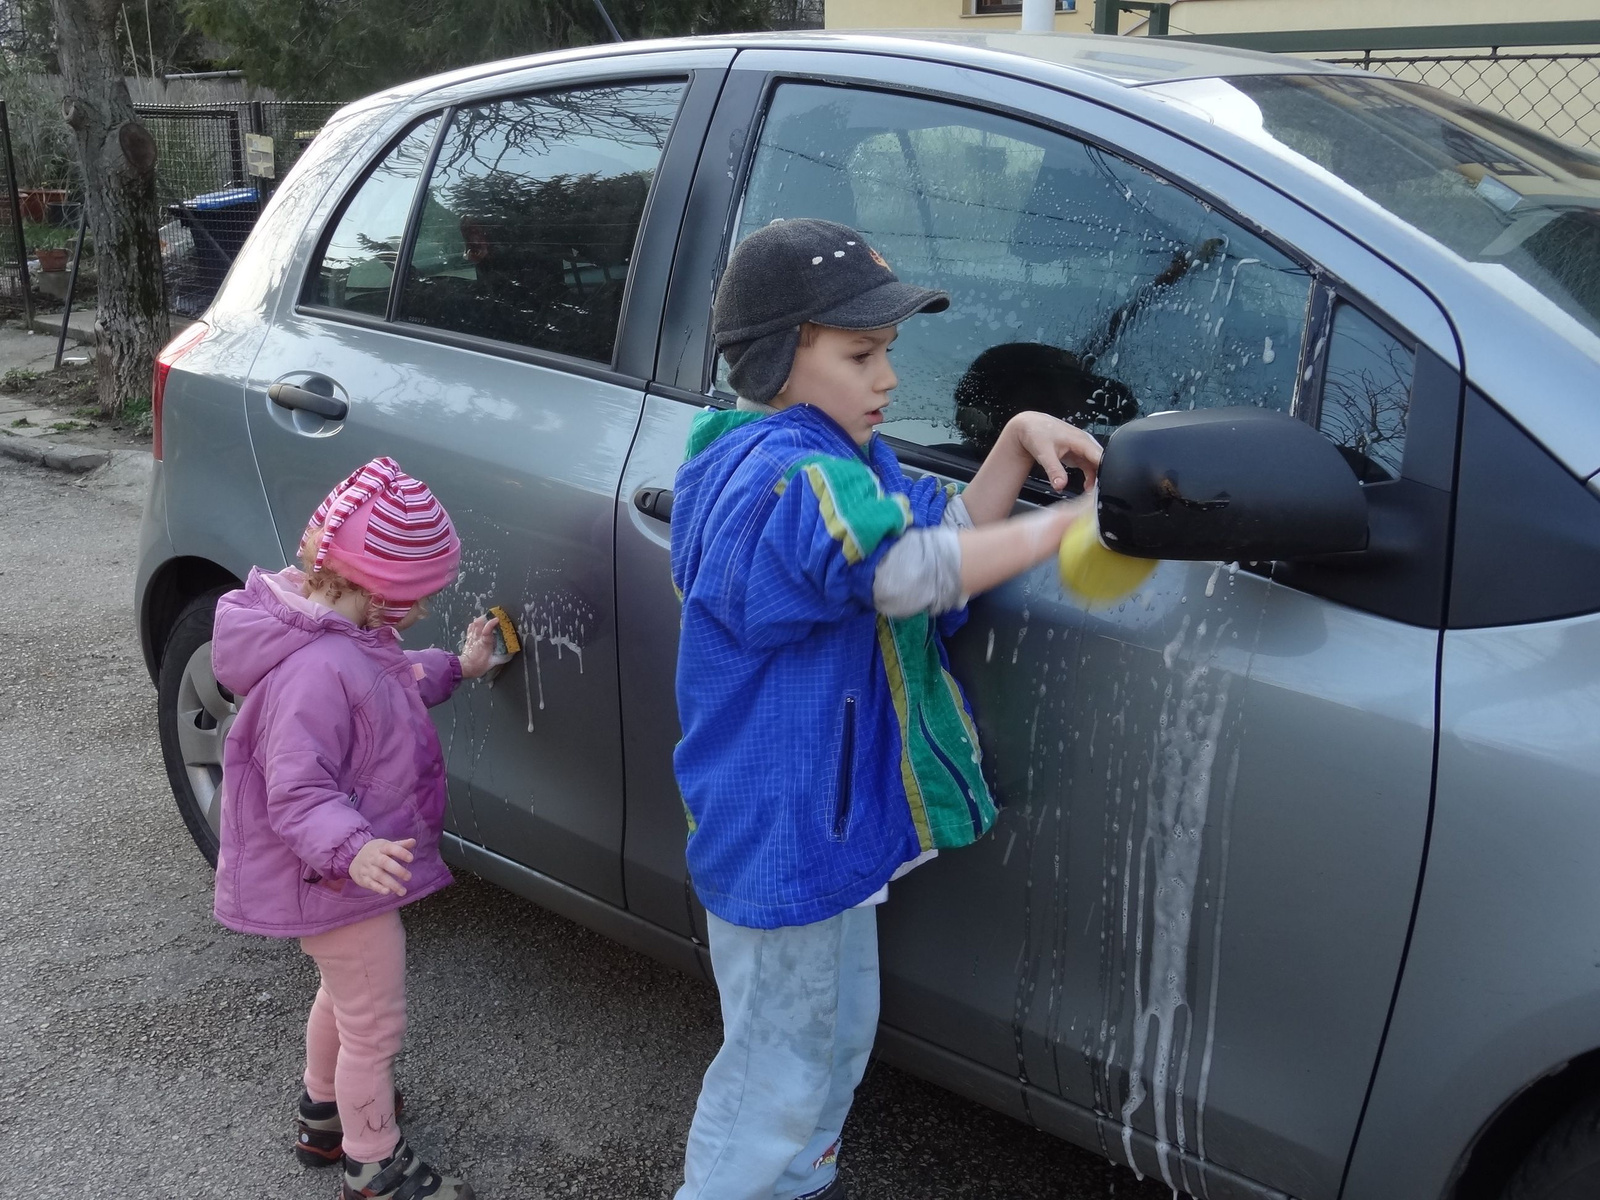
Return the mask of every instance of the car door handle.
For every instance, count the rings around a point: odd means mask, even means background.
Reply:
[[[638,510],[645,515],[665,522],[670,523],[673,504],[673,493],[672,489],[652,488],[642,488],[633,495],[633,503]]]
[[[288,383],[276,382],[267,388],[270,400],[281,407],[306,411],[326,419],[338,421],[347,418],[348,406],[343,400]]]

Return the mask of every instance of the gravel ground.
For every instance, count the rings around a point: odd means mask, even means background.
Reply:
[[[289,1111],[298,1088],[303,1023],[315,974],[295,944],[229,934],[211,920],[211,873],[187,836],[168,791],[156,735],[155,697],[133,635],[130,600],[139,514],[126,486],[98,486],[0,458],[0,866],[0,1144],[0,1196],[42,1199],[88,1196],[329,1198],[337,1189],[334,1175],[302,1171],[290,1155]],[[414,975],[408,1047],[400,1068],[409,1136],[424,1153],[464,1172],[485,1200],[670,1197],[700,1076],[718,1041],[715,991],[475,878],[464,876],[455,888],[406,910]],[[950,1197],[1154,1200],[1169,1193],[1097,1158],[885,1066],[872,1066],[847,1129],[844,1168],[856,1200]]]

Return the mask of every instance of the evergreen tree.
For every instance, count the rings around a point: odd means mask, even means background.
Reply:
[[[312,0],[187,0],[187,10],[195,26],[229,51],[224,65],[241,67],[250,81],[292,98],[351,98],[412,78],[484,61],[612,40],[593,0]],[[633,39],[768,28],[773,10],[766,0],[606,0],[609,13],[623,38]]]

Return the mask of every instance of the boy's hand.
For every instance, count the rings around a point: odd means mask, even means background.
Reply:
[[[352,860],[349,870],[349,877],[360,886],[377,893],[404,896],[407,892],[402,882],[411,879],[411,874],[403,864],[413,861],[411,849],[417,843],[414,838],[397,841],[375,838],[363,845]]]
[[[1012,437],[1020,450],[1044,469],[1053,489],[1060,492],[1068,485],[1067,469],[1072,467],[1081,470],[1085,477],[1084,492],[1093,488],[1102,454],[1101,446],[1091,435],[1059,419],[1040,412],[1026,412],[1015,415],[1007,424],[1005,435]]]
[[[496,621],[490,617],[485,616],[474,619],[468,626],[459,656],[462,679],[475,679],[482,676],[490,667],[495,645]]]

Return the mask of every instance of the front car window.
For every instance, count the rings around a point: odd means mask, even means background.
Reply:
[[[1472,263],[1507,272],[1508,282],[1521,281],[1568,318],[1600,335],[1600,156],[1566,144],[1426,86],[1382,78],[1331,74],[1298,76],[1268,75],[1186,81],[1153,86],[1150,91],[1195,107],[1223,127],[1328,173]]]
[[[1139,415],[1167,409],[1238,405],[1293,409],[1310,286],[1308,273],[1279,250],[1169,183],[1097,146],[1003,117],[919,97],[792,83],[778,89],[766,117],[740,213],[738,237],[784,216],[835,220],[860,230],[903,280],[950,291],[950,311],[907,321],[894,350],[900,384],[883,431],[903,439],[975,456],[985,454],[1012,413],[1043,409],[1101,435]]]

